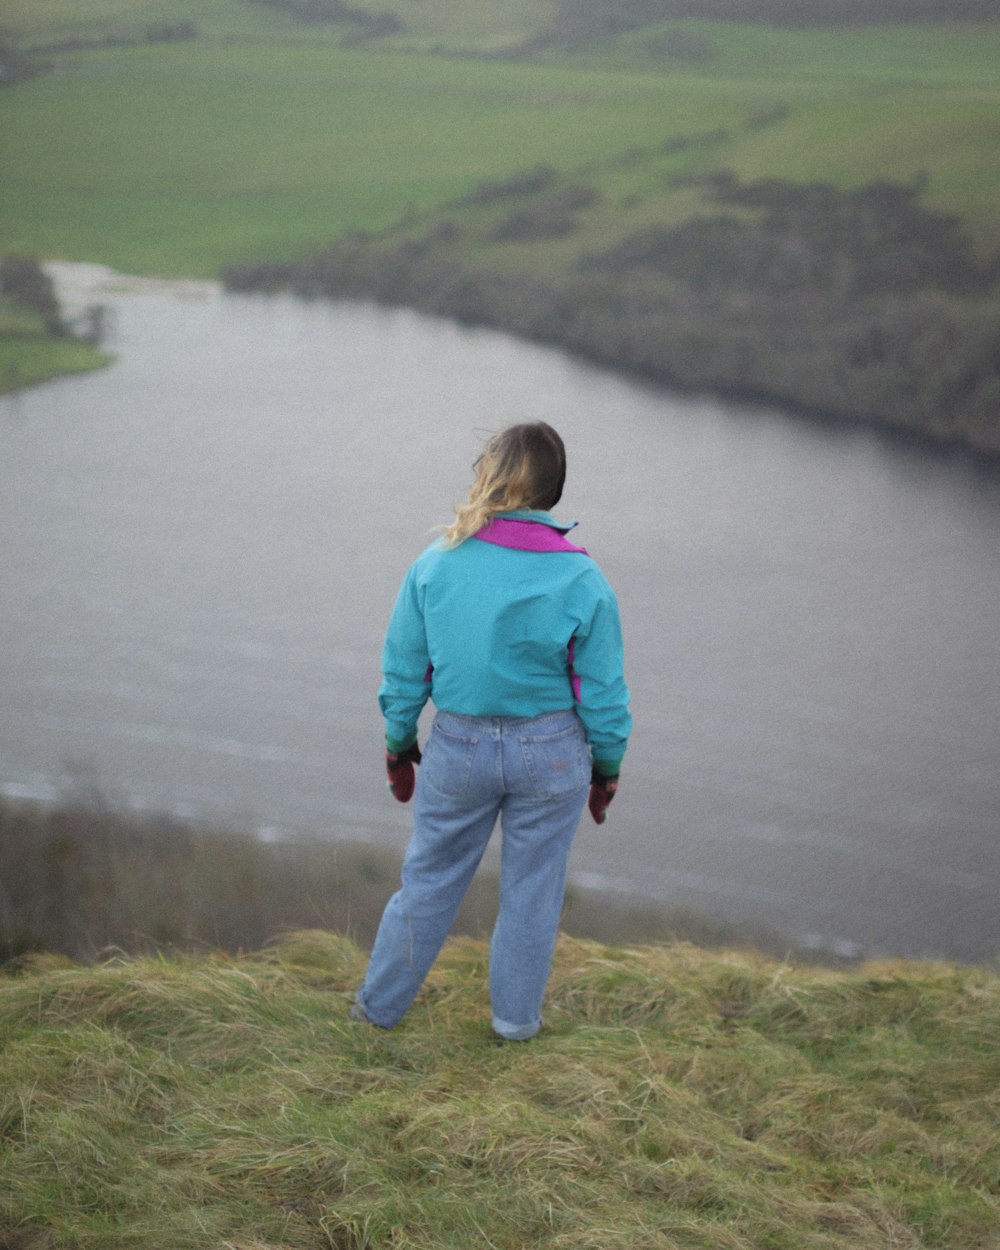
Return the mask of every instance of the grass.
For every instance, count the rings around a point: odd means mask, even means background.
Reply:
[[[658,60],[648,52],[648,31],[528,62],[428,53],[441,45],[455,53],[480,52],[544,27],[553,7],[432,0],[400,10],[406,29],[393,39],[352,49],[341,47],[342,25],[302,25],[261,4],[221,0],[205,14],[189,0],[102,0],[83,17],[69,0],[13,1],[3,23],[20,47],[71,35],[90,38],[183,17],[198,22],[198,41],[60,53],[60,70],[0,92],[0,156],[8,177],[0,249],[99,262],[142,274],[209,275],[238,260],[299,258],[348,230],[376,230],[433,212],[478,183],[542,163],[597,183],[603,194],[574,241],[544,250],[544,263],[562,267],[597,239],[627,233],[646,220],[676,221],[697,210],[671,177],[728,168],[744,177],[830,178],[840,186],[927,174],[927,205],[960,213],[986,251],[996,247],[998,92],[994,69],[1000,54],[1000,26],[942,25],[885,29],[793,31],[707,23],[673,23],[707,41],[709,57],[691,62]],[[725,132],[719,141],[662,156],[663,142]],[[774,116],[766,127],[747,124],[770,110]]]
[[[407,212],[424,212],[495,173],[542,161],[559,148],[561,165],[594,159],[616,145],[621,133],[647,128],[658,94],[640,83],[619,94],[614,78],[603,82],[571,70],[550,71],[542,88],[532,68],[296,48],[186,48],[91,54],[88,65],[107,64],[107,73],[36,80],[8,93],[4,139],[8,168],[15,169],[4,218],[10,246],[71,259],[97,259],[129,271],[213,274],[220,263],[250,256],[287,256],[325,243],[348,228],[380,229]]]
[[[109,36],[140,40],[150,27],[187,20],[195,22],[200,34],[213,39],[243,38],[258,33],[281,37],[303,29],[276,11],[241,0],[214,0],[207,5],[201,0],[90,0],[83,6],[76,0],[4,0],[3,29],[7,40],[25,49],[45,48],[75,40],[96,43]],[[304,27],[306,35],[322,39],[325,27]]]
[[[782,126],[761,131],[741,145],[732,162],[733,171],[749,180],[767,176],[782,176],[798,182],[831,181],[840,186],[856,186],[879,177],[906,183],[921,173],[928,176],[927,206],[960,216],[983,250],[995,253],[1000,242],[996,207],[1000,189],[1000,129],[997,124],[996,104],[986,92],[943,89],[931,98],[921,87],[901,86],[888,98],[874,93],[792,112]]]
[[[621,949],[561,938],[547,1004],[545,1031],[531,1044],[493,1044],[485,985],[487,947],[468,938],[450,942],[408,1018],[391,1033],[349,1023],[345,1012],[366,960],[360,948],[328,931],[291,933],[246,958],[136,959],[85,969],[43,957],[0,983],[0,1118],[4,1183],[0,1193],[0,1229],[10,1250],[238,1247],[242,1250],[539,1248],[562,1250],[996,1250],[1000,1208],[1000,978],[987,970],[894,963],[846,971],[795,968],[742,953],[708,953],[684,946]]]
[[[27,335],[5,334],[0,328],[0,394],[15,391],[60,376],[95,370],[106,365],[111,358],[84,343],[70,339],[53,339],[43,335]]]

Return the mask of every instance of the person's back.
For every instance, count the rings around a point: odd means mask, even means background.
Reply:
[[[620,670],[621,641],[616,598],[596,563],[580,548],[569,545],[534,551],[473,538],[452,549],[437,543],[418,557],[407,578],[383,654],[384,692],[405,685],[413,692],[402,719],[392,718],[389,733],[398,740],[412,731],[413,705],[429,694],[438,709],[466,715],[526,717],[577,705],[594,757],[610,766],[620,764],[628,734],[626,692]],[[562,532],[548,513],[522,510],[500,516],[552,529],[558,539]],[[393,708],[391,698],[383,697],[383,711],[389,716]],[[418,649],[422,637],[427,650]]]
[[[587,552],[571,543],[549,512],[561,495],[566,466],[562,441],[549,425],[512,426],[493,438],[476,464],[476,480],[452,527],[412,565],[401,587],[386,636],[379,701],[385,723],[389,787],[401,802],[411,798],[417,764],[414,834],[403,865],[402,885],[385,909],[365,979],[351,1016],[390,1028],[405,1014],[443,942],[499,816],[502,827],[500,909],[491,945],[490,977],[494,1032],[510,1040],[526,1040],[541,1028],[540,1008],[554,949],[570,847],[589,788],[591,813],[600,824],[613,797],[631,726],[617,603],[608,583]],[[423,758],[417,744],[417,721],[428,698],[437,710]]]

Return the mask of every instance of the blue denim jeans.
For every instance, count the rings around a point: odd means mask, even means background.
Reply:
[[[589,788],[590,759],[582,726],[574,710],[570,709],[527,719],[466,717],[438,711],[419,767],[414,802],[413,835],[403,863],[401,887],[385,908],[358,1001],[370,1022],[388,1029],[397,1023],[410,1006],[442,946],[499,817],[502,831],[499,910],[490,945],[490,989],[493,1031],[510,1040],[527,1040],[541,1029],[541,1004],[551,967],[564,892],[569,852]]]

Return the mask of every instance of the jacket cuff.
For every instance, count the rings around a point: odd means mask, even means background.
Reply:
[[[402,738],[396,738],[386,732],[386,747],[388,751],[395,754],[406,750],[417,742],[418,736],[418,732],[415,727],[410,734]]]

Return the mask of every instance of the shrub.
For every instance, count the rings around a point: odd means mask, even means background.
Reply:
[[[37,258],[18,254],[8,254],[0,259],[0,293],[7,296],[39,318],[46,334],[55,337],[65,333],[65,326],[62,319],[52,280],[45,272]]]

